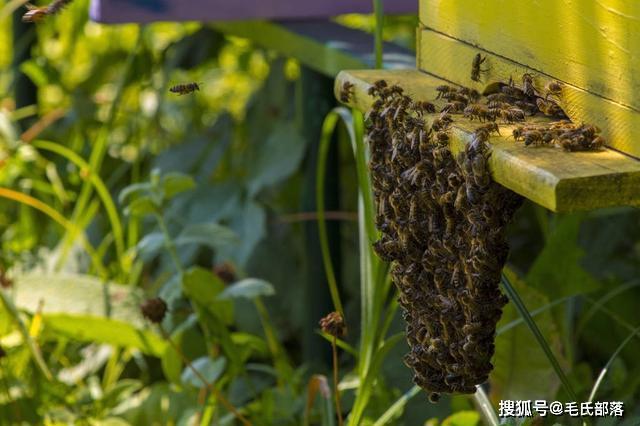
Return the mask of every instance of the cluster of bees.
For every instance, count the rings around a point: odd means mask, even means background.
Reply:
[[[577,125],[566,120],[559,121],[546,124],[532,124],[516,127],[513,131],[513,137],[517,140],[522,140],[526,146],[538,146],[556,144],[560,146],[567,151],[592,151],[601,149],[605,145],[605,140],[600,134],[600,129],[594,125],[585,124]]]
[[[436,107],[428,102],[415,102],[397,86],[390,86],[382,79],[371,87],[369,93],[377,98],[366,117],[367,137],[370,148],[370,169],[376,205],[376,226],[381,232],[381,239],[374,244],[375,251],[383,260],[392,262],[391,274],[399,293],[399,299],[407,325],[407,339],[411,349],[404,362],[414,371],[414,382],[430,393],[430,400],[436,401],[440,393],[474,393],[476,385],[485,381],[493,367],[490,360],[494,352],[495,327],[507,300],[498,287],[501,271],[508,254],[504,228],[522,201],[521,197],[492,181],[487,165],[489,150],[486,141],[499,128],[495,122],[484,123],[475,131],[473,140],[456,159],[446,142],[453,117],[447,110],[435,116]],[[471,101],[480,99],[480,95],[468,90],[455,92]],[[449,96],[453,91],[439,91],[439,96],[452,101],[463,102],[461,97]]]

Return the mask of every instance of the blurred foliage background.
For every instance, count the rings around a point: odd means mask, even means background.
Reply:
[[[315,227],[316,212],[305,210],[309,175],[315,175],[315,151],[320,136],[305,129],[305,69],[296,61],[198,23],[104,26],[87,20],[87,0],[77,0],[59,15],[31,28],[15,41],[12,36],[15,2],[3,2],[0,11],[0,153],[0,295],[0,424],[182,425],[240,423],[225,406],[220,394],[255,425],[336,424],[331,377],[331,344],[308,312],[331,310],[326,287],[322,298],[314,301],[318,279],[310,271],[322,271],[322,258],[306,227]],[[640,425],[640,341],[637,308],[640,297],[640,216],[635,208],[620,208],[575,215],[556,215],[527,202],[511,228],[512,252],[507,273],[535,318],[580,399],[586,402],[604,365],[608,367],[594,400],[617,400],[626,402],[625,425]],[[477,399],[454,395],[432,405],[413,384],[401,357],[408,350],[401,336],[404,324],[391,299],[382,301],[378,338],[365,349],[359,325],[363,279],[359,272],[356,168],[344,131],[339,131],[332,170],[340,180],[337,241],[332,244],[349,335],[339,343],[338,360],[342,406],[350,424],[473,425],[483,422]],[[494,408],[500,399],[567,399],[556,373],[511,304],[507,306],[498,329],[493,373],[487,391]],[[413,49],[417,17],[385,18],[384,38]],[[162,296],[170,309],[160,328],[141,317],[139,304],[153,296]],[[337,18],[341,24],[371,32],[376,24],[372,16],[351,15]],[[175,96],[167,91],[172,84],[201,81],[201,91],[192,96]],[[361,366],[365,350],[380,351],[369,370]],[[598,419],[596,425],[617,424],[613,419]],[[575,424],[575,419],[561,418],[562,424]]]

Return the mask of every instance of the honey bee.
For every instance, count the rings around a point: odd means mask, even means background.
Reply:
[[[492,122],[484,125],[482,125],[476,128],[475,132],[478,133],[484,133],[491,134],[489,133],[494,132],[498,134],[500,134],[498,125],[496,122]]]
[[[465,96],[461,94],[453,92],[443,94],[442,98],[443,98],[449,101],[455,101],[465,103],[465,104],[469,102],[468,98]]]
[[[435,105],[429,102],[425,101],[417,101],[419,102],[415,102],[414,107],[419,115],[422,115],[428,113],[434,113],[436,112]]]
[[[23,22],[35,23],[40,22],[45,19],[46,16],[50,15],[54,15],[60,12],[63,8],[69,4],[73,0],[55,0],[46,6],[38,7],[28,3],[25,5],[28,10],[22,17]]]
[[[525,120],[525,116],[524,112],[520,109],[515,107],[510,108],[505,110],[501,110],[499,114],[500,118],[501,118],[507,123],[512,123]]]
[[[493,119],[491,112],[487,106],[480,104],[471,104],[464,109],[463,113],[464,117],[468,118],[472,121],[475,117],[480,121],[492,121]]]
[[[514,86],[510,85],[505,85],[501,87],[502,94],[503,93],[509,97],[518,99],[522,99],[524,96],[524,92],[518,88]]]
[[[341,102],[346,103],[344,104],[348,103],[351,97],[354,93],[354,84],[348,81],[345,81],[342,86],[339,97]]]
[[[481,97],[480,93],[476,90],[471,88],[470,88],[465,87],[461,88],[459,92],[463,95],[467,97],[471,102],[477,102],[480,98]]]
[[[486,61],[486,57],[482,57],[480,53],[479,53],[474,56],[472,63],[471,72],[471,79],[474,81],[479,82],[480,80],[480,75],[482,72],[486,72],[488,70],[483,70],[481,69],[481,65]]]
[[[533,77],[530,73],[525,73],[522,77],[522,83],[523,91],[527,96],[531,97],[535,96],[535,91],[536,93],[533,83]]]
[[[550,81],[550,82],[546,84],[545,89],[546,94],[545,99],[548,99],[549,96],[560,96],[562,91],[562,83],[561,83],[557,81]]]
[[[548,116],[563,116],[565,115],[563,111],[559,106],[559,105],[552,101],[546,100],[541,98],[537,98],[536,103],[540,111],[544,114]]]
[[[446,85],[441,85],[436,87],[436,92],[437,90],[438,94],[435,99],[439,99],[443,97],[444,97],[445,94],[452,93],[456,93],[457,89],[453,87]]]
[[[431,126],[432,129],[437,132],[438,131],[443,130],[449,127],[453,120],[452,119],[446,112],[442,112],[433,122]]]
[[[198,83],[192,82],[191,83],[177,84],[179,85],[172,86],[169,90],[170,92],[175,93],[176,93],[181,96],[182,95],[188,94],[193,92],[197,90],[198,92],[200,89],[200,87]]]
[[[467,105],[465,102],[455,101],[451,101],[444,105],[442,109],[442,111],[450,113],[462,112],[466,106]]]

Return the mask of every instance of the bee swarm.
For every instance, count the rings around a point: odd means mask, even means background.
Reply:
[[[370,146],[370,169],[377,211],[375,223],[383,236],[373,247],[381,258],[392,263],[392,278],[399,291],[399,298],[407,325],[407,338],[411,349],[404,362],[414,371],[414,382],[432,394],[432,400],[437,400],[437,392],[473,393],[476,385],[485,382],[493,367],[490,360],[494,352],[495,327],[507,298],[499,290],[500,273],[509,253],[504,228],[521,203],[521,197],[492,181],[487,166],[489,151],[486,143],[489,133],[498,129],[495,122],[482,126],[475,132],[473,140],[456,159],[448,147],[448,129],[453,119],[445,111],[428,125],[425,115],[436,110],[429,102],[413,102],[398,85],[389,87],[382,79],[369,90],[377,99],[367,116],[367,135]]]

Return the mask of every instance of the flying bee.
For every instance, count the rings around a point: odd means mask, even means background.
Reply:
[[[546,84],[545,89],[546,94],[545,99],[548,99],[549,96],[560,96],[562,91],[562,83],[561,83],[557,81],[550,81],[550,82]]]
[[[55,15],[60,12],[63,8],[69,4],[73,0],[55,0],[46,6],[38,7],[28,3],[25,5],[28,10],[22,17],[23,22],[35,23],[40,22],[48,15]]]
[[[350,98],[353,96],[354,92],[354,84],[348,81],[345,81],[342,86],[339,97],[341,102],[345,103],[345,104],[349,102]]]
[[[552,101],[546,100],[541,98],[537,98],[536,103],[540,111],[544,114],[548,116],[565,116],[563,111],[558,104]]]
[[[170,88],[169,91],[173,93],[176,93],[181,96],[182,95],[188,94],[200,90],[200,87],[198,83],[192,82],[190,83],[179,84]]]
[[[482,72],[486,72],[488,70],[483,70],[481,69],[481,65],[486,61],[486,57],[482,57],[480,53],[479,53],[474,56],[472,63],[471,74],[471,79],[474,81],[479,82],[480,80],[480,75]]]
[[[38,7],[28,3],[24,5],[28,10],[22,17],[22,22],[35,23],[43,21],[47,15],[47,6]]]
[[[530,73],[525,73],[522,77],[522,83],[523,91],[527,96],[532,97],[535,95],[535,89],[533,83],[533,77]]]

